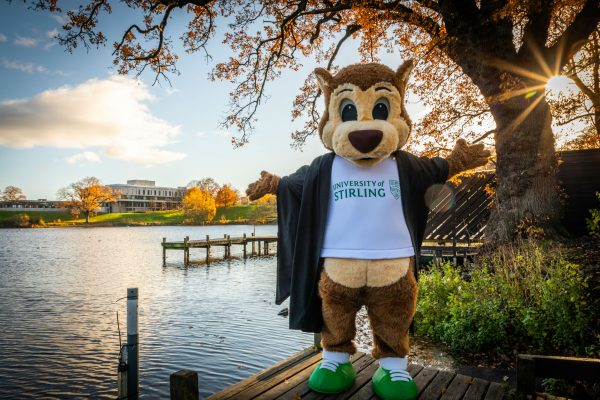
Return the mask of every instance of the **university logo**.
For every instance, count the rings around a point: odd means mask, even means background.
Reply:
[[[400,189],[399,180],[389,180],[390,189],[391,193],[396,200],[398,200],[400,197]]]

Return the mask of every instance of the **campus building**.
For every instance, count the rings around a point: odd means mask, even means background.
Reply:
[[[137,212],[167,210],[177,209],[181,207],[181,203],[186,191],[186,187],[179,187],[175,188],[169,187],[161,187],[155,186],[155,181],[145,180],[128,180],[126,184],[114,184],[108,185],[118,196],[117,202],[106,204],[102,207],[102,212]]]

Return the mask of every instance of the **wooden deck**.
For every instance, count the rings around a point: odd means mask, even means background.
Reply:
[[[367,400],[379,398],[372,391],[371,378],[379,364],[371,357],[363,353],[358,353],[352,357],[352,362],[357,372],[357,378],[353,387],[342,394],[327,396],[310,390],[307,385],[308,378],[314,367],[321,359],[321,353],[311,349],[307,349],[261,372],[210,396],[207,400],[218,400],[233,399],[237,400],[264,399],[344,399]],[[499,400],[503,398],[507,387],[503,384],[430,368],[424,368],[416,364],[410,364],[408,370],[413,377],[419,389],[419,399],[468,400]]]

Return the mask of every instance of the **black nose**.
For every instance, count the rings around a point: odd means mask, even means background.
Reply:
[[[380,143],[383,136],[383,132],[379,130],[359,130],[357,131],[352,131],[348,136],[351,143],[356,149],[363,153],[367,153],[371,151],[377,147]]]

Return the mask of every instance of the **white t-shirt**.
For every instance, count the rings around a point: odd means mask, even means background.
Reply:
[[[408,229],[404,218],[397,164],[391,157],[370,168],[364,168],[336,155],[333,162],[331,177],[331,186],[323,245],[320,256],[325,257],[364,259],[383,259],[407,257],[415,255]]]

